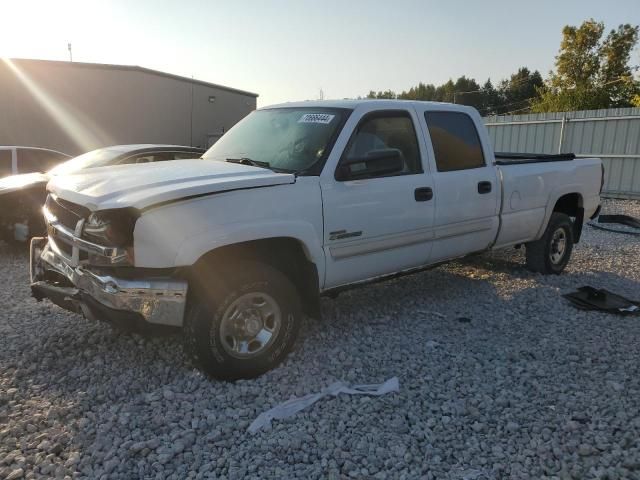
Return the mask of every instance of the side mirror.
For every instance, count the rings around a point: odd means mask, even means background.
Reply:
[[[405,166],[403,156],[401,151],[397,149],[382,149],[367,152],[366,156],[358,157],[349,157],[342,160],[336,172],[336,180],[341,181],[360,179],[381,176],[389,175],[402,172]]]

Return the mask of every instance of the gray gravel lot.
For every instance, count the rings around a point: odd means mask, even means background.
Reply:
[[[586,284],[640,299],[640,238],[587,228],[565,275],[550,277],[531,274],[522,267],[522,252],[513,250],[474,257],[416,275],[344,293],[335,300],[323,299],[324,321],[305,323],[297,348],[282,366],[258,379],[231,384],[212,381],[187,364],[178,335],[134,336],[118,333],[106,325],[92,323],[49,304],[36,302],[29,297],[27,255],[0,248],[0,478],[295,478],[450,478],[455,479],[640,478],[640,319],[574,310],[560,295]],[[400,393],[375,398],[345,396],[323,400],[291,419],[274,423],[272,429],[251,435],[245,429],[259,413],[287,399],[315,392],[336,380],[375,384],[397,375],[400,379]],[[604,211],[640,215],[640,202],[608,201]]]

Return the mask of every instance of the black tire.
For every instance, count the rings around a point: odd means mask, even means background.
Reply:
[[[229,381],[256,377],[277,366],[292,349],[299,331],[302,314],[300,299],[297,290],[285,275],[271,266],[256,262],[239,262],[230,267],[215,267],[195,274],[185,316],[183,332],[185,351],[201,369],[214,378]],[[256,304],[266,299],[276,312],[263,315],[261,306],[242,309],[236,305],[244,299],[253,307],[254,298],[259,299]],[[257,339],[246,341],[252,333],[246,322],[252,322],[253,329],[260,328],[260,334],[271,329],[271,335],[266,343],[260,344]],[[242,339],[246,349],[253,345],[260,345],[254,352],[239,352],[234,349],[239,346],[234,335],[223,335],[229,331]],[[228,313],[239,311],[250,313],[238,315]],[[275,320],[279,311],[279,323]],[[244,328],[237,325],[244,322]],[[236,316],[235,320],[229,319]]]
[[[543,235],[540,239],[526,244],[526,264],[528,269],[534,272],[545,274],[559,274],[563,271],[570,259],[574,243],[573,236],[573,224],[570,217],[563,213],[553,212]],[[562,252],[559,252],[561,243],[563,245]]]

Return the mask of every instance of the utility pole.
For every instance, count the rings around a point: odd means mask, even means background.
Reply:
[[[191,79],[192,79],[191,84],[190,94],[191,98],[190,107],[190,146],[193,146],[193,123],[194,101],[194,77],[192,74]]]
[[[68,49],[69,53],[70,62],[73,62],[72,51],[72,45],[69,41],[68,45]]]

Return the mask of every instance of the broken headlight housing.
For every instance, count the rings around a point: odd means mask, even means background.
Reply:
[[[82,235],[86,240],[91,241],[100,245],[110,247],[124,248],[133,246],[133,233],[136,222],[140,214],[137,211],[130,209],[111,209],[92,213],[85,222]]]

